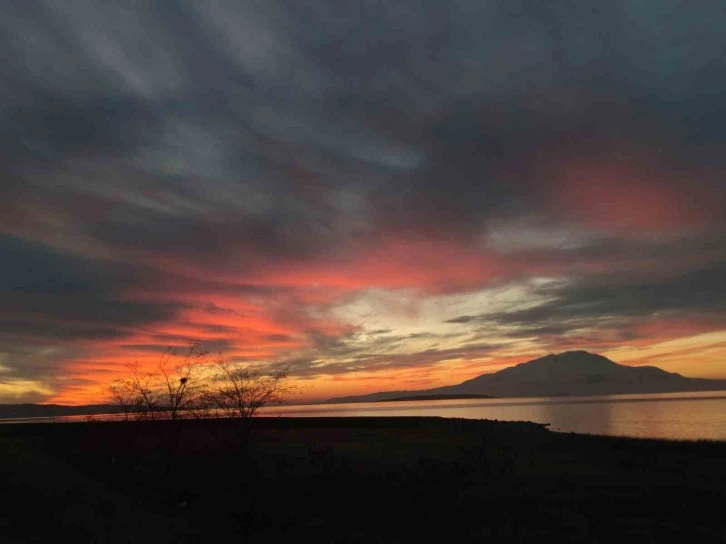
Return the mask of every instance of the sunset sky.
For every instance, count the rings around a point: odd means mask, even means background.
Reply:
[[[131,361],[154,366],[163,350],[197,340],[211,352],[264,367],[290,369],[305,401],[392,389],[419,389],[451,384],[553,352],[582,348],[630,365],[650,364],[692,377],[726,378],[726,9],[722,1],[552,1],[415,0],[343,2],[320,0],[121,2],[6,2],[0,22],[0,377],[0,402],[104,402],[103,388]]]

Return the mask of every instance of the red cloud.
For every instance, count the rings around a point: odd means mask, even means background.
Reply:
[[[713,174],[707,171],[669,169],[663,164],[652,159],[630,154],[614,154],[609,157],[582,158],[557,161],[557,166],[550,169],[552,182],[547,191],[549,206],[553,212],[573,221],[586,225],[591,228],[630,235],[679,232],[699,229],[721,219],[721,199],[712,182]]]
[[[463,246],[453,241],[388,237],[379,245],[357,248],[348,248],[340,254],[311,262],[293,263],[268,269],[252,278],[252,282],[267,285],[303,287],[309,286],[324,287],[345,291],[369,288],[417,288],[432,292],[452,291],[478,287],[506,274],[512,269],[511,258],[483,252],[477,248]]]

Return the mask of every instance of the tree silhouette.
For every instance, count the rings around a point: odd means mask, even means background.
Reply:
[[[161,393],[158,397],[163,398],[163,403],[169,419],[176,420],[195,407],[205,392],[207,377],[206,367],[208,352],[201,350],[201,343],[193,340],[189,345],[188,350],[181,364],[173,365],[173,359],[177,353],[167,348],[157,367],[157,380],[160,384]]]
[[[220,357],[216,363],[217,372],[214,377],[215,386],[211,394],[215,405],[226,417],[247,419],[255,416],[259,409],[269,404],[279,404],[283,402],[285,396],[293,392],[296,388],[285,383],[289,376],[288,370],[276,370],[269,374],[265,374],[240,365],[230,363]]]
[[[224,417],[246,420],[255,416],[265,405],[282,403],[287,395],[298,389],[288,384],[289,372],[285,369],[266,373],[253,369],[248,365],[226,361],[220,353],[216,361],[210,364],[207,351],[202,350],[200,342],[192,341],[180,362],[177,352],[170,348],[165,351],[153,371],[144,371],[137,361],[126,365],[127,375],[114,380],[107,388],[110,398],[120,406],[126,422],[133,417],[138,420],[145,420]]]

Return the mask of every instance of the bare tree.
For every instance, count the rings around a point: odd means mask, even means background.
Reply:
[[[183,357],[179,361],[177,352],[170,348],[163,353],[154,371],[144,371],[137,361],[126,365],[126,376],[116,379],[106,388],[111,397],[121,408],[127,422],[133,413],[138,420],[148,419],[152,420],[165,419],[177,420],[185,416],[187,412],[195,410],[204,394],[209,373],[206,367],[208,352],[201,350],[200,342],[192,341]]]
[[[161,396],[157,386],[157,377],[152,373],[143,371],[138,362],[126,364],[128,376],[120,381],[133,392],[134,398],[133,402],[137,408],[136,415],[137,419],[148,419],[155,420],[160,418],[162,410],[160,404],[160,400]]]
[[[190,404],[187,410],[191,418],[198,419],[210,419],[219,417],[214,391],[206,387],[195,397],[194,402]]]
[[[173,350],[166,350],[157,367],[158,373],[157,377],[161,391],[160,395],[169,418],[175,420],[181,418],[184,414],[197,406],[204,394],[206,377],[205,372],[208,352],[201,350],[201,342],[194,341],[189,343],[188,350],[181,364],[173,365],[172,361],[176,354]]]
[[[213,377],[217,385],[213,392],[213,398],[217,408],[227,417],[248,419],[255,416],[259,409],[269,404],[278,404],[282,403],[286,395],[293,392],[296,388],[285,383],[289,375],[288,370],[277,370],[267,374],[228,362],[220,356],[216,364],[217,374]]]
[[[139,398],[136,392],[127,379],[119,378],[114,380],[111,384],[106,387],[108,393],[111,399],[114,403],[118,404],[121,409],[123,415],[124,421],[129,421],[132,413],[138,412],[138,402]]]
[[[286,382],[289,376],[287,369],[264,373],[243,365],[226,361],[221,354],[213,365],[209,364],[207,351],[202,350],[200,342],[192,341],[180,361],[176,351],[170,348],[163,353],[153,372],[144,371],[137,362],[126,365],[127,375],[114,381],[107,389],[113,399],[121,408],[127,421],[135,414],[136,419],[167,419],[176,420],[184,417],[205,418],[223,416],[245,420],[253,417],[266,405],[282,403],[285,397],[297,389]]]

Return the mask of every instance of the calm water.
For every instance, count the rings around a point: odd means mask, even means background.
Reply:
[[[260,414],[267,416],[312,417],[380,416],[438,416],[442,417],[549,423],[551,430],[559,432],[684,440],[726,440],[726,391],[575,397],[556,397],[423,401],[285,406],[267,408]],[[53,421],[86,421],[88,416],[53,417]],[[30,423],[44,421],[46,417],[23,420]],[[104,416],[92,416],[94,420],[108,419]]]
[[[557,397],[391,402],[329,405],[285,406],[265,410],[264,415],[307,417],[324,416],[434,416],[475,419],[493,419],[509,421],[529,421],[549,424],[552,431],[651,438],[726,440],[726,391],[671,393],[643,395],[620,395],[577,397]]]

